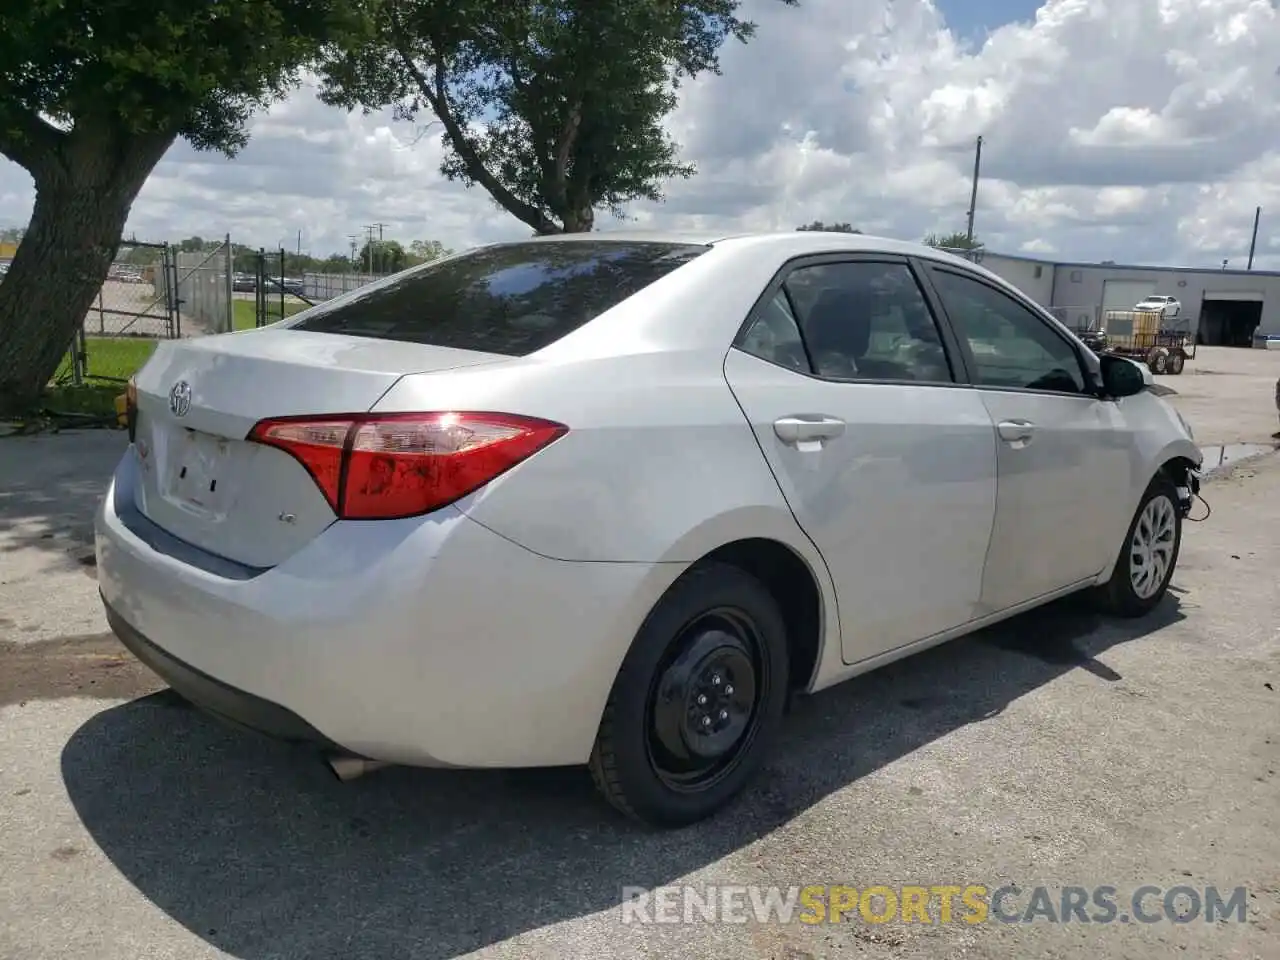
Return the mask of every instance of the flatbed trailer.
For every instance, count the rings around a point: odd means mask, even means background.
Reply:
[[[1187,360],[1194,359],[1197,351],[1193,331],[1168,326],[1162,314],[1157,311],[1128,311],[1104,310],[1101,327],[1078,329],[1077,333],[1095,353],[1107,353],[1128,358],[1145,364],[1156,375],[1180,375],[1183,371]]]

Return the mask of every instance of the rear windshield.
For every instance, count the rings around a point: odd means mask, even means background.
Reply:
[[[538,243],[517,243],[479,249],[447,261],[414,268],[339,303],[319,305],[293,325],[293,329],[386,339],[521,357],[546,347],[709,249],[705,246],[644,241],[575,240]]]

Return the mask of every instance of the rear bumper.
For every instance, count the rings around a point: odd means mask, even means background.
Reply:
[[[610,687],[628,647],[653,603],[684,568],[680,564],[578,563],[545,559],[505,539],[451,508],[411,520],[334,524],[283,563],[264,571],[236,566],[166,536],[131,511],[136,468],[131,450],[126,455],[98,512],[96,527],[99,585],[113,629],[136,655],[188,699],[230,720],[287,740],[312,742],[371,759],[428,766],[537,766],[582,763],[588,757]]]
[[[195,705],[228,722],[286,742],[307,743],[337,751],[341,749],[300,717],[285,708],[222,682],[171,656],[132,627],[104,600],[104,606],[109,627],[121,642],[136,658],[160,677],[176,692]]]

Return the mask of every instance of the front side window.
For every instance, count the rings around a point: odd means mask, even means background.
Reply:
[[[476,250],[455,258],[414,268],[357,292],[354,296],[318,306],[290,326],[294,329],[401,341],[521,357],[550,345],[708,250],[707,246],[646,241],[634,242],[592,239],[504,244]]]
[[[981,281],[949,271],[935,268],[932,272],[933,283],[957,335],[968,344],[974,361],[974,378],[977,385],[1082,394],[1086,393],[1086,383],[1080,361],[1073,346],[1045,321],[1014,299]]]
[[[953,375],[935,320],[909,266],[899,262],[852,261],[800,267],[793,271],[770,303],[763,308],[740,344],[742,349],[783,366],[831,379],[941,382],[953,382]]]

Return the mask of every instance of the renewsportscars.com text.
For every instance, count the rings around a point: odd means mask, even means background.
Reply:
[[[978,884],[893,885],[875,884],[869,886],[815,885],[784,887],[737,885],[623,887],[620,919],[625,923],[798,923],[811,924],[854,922],[943,924],[1022,923],[1134,924],[1247,922],[1247,888],[1232,888],[1146,885],[1125,889],[1113,885],[1045,887],[990,886]]]

